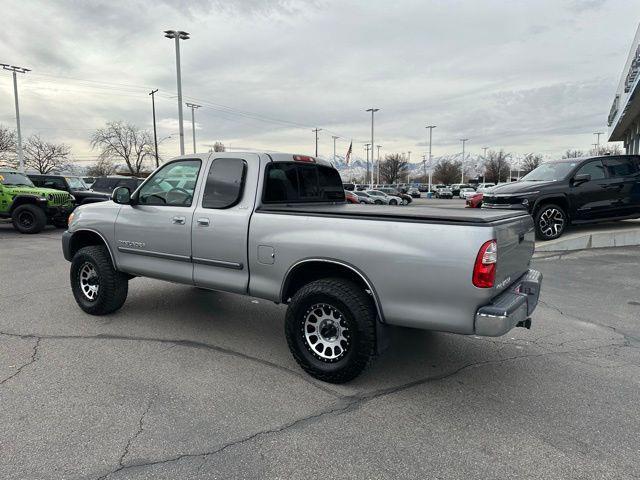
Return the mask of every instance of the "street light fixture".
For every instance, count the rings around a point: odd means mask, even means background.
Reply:
[[[180,146],[180,154],[184,156],[184,132],[183,119],[182,90],[181,79],[180,56],[180,51],[179,40],[187,40],[190,38],[190,34],[184,31],[166,30],[164,37],[175,40],[176,58],[177,83],[178,97],[179,130]]]
[[[14,66],[7,64],[0,64],[4,70],[12,71],[13,76],[14,94],[16,115],[18,148],[18,152],[19,168],[20,172],[24,173],[24,158],[22,146],[21,130],[19,110],[18,92],[17,85],[17,77],[16,73],[25,73],[32,70],[22,67]]]
[[[371,112],[371,142],[372,160],[373,158],[373,150],[375,145],[374,140],[374,113],[379,111],[381,109],[377,108],[370,108],[365,111],[370,112]],[[372,183],[373,178],[371,175],[370,183]]]
[[[460,139],[461,143],[462,141],[462,156],[461,175],[461,184],[465,183],[464,182],[464,172],[465,152],[465,143],[469,140],[468,138]]]
[[[429,125],[424,128],[429,129],[429,150],[428,154],[429,168],[428,191],[431,192],[432,182],[432,130],[437,127],[434,125]],[[424,166],[425,172],[426,177],[426,162]]]
[[[195,155],[196,151],[196,142],[195,123],[195,115],[194,113],[195,109],[199,108],[202,106],[197,104],[187,102],[186,105],[187,107],[191,108],[192,124],[193,146],[193,152]]]

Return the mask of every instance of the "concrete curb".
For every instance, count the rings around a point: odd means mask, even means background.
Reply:
[[[536,243],[535,253],[550,252],[560,252],[600,248],[614,247],[635,246],[640,245],[640,225],[634,227],[576,233],[552,241]]]

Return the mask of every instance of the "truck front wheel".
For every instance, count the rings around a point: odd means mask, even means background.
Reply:
[[[362,288],[350,281],[335,278],[318,280],[303,286],[293,297],[286,312],[285,332],[290,350],[298,363],[308,374],[322,381],[333,383],[344,383],[358,376],[367,366],[375,353],[376,312],[372,301]]]
[[[30,204],[25,204],[16,207],[12,214],[12,221],[14,226],[19,232],[27,234],[33,234],[38,233],[44,229],[47,223],[47,218],[45,213],[41,208],[36,205]]]
[[[112,263],[108,252],[105,246],[88,246],[80,249],[74,256],[71,263],[70,276],[71,286],[75,300],[82,310],[93,315],[104,315],[118,310],[125,302],[128,292],[128,276],[123,273],[116,271]]]

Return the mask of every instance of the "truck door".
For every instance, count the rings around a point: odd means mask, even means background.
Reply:
[[[613,198],[610,214],[612,216],[627,216],[636,214],[640,212],[640,174],[634,157],[611,157],[603,160],[610,182],[609,189],[611,190]]]
[[[192,228],[192,240],[194,271],[194,283],[200,287],[243,293],[247,291],[249,278],[247,248],[249,223],[255,201],[260,160],[257,154],[237,154],[229,153],[213,153],[203,179],[203,191],[195,210]]]
[[[199,159],[191,158],[173,161],[166,164],[153,175],[135,194],[131,205],[122,205],[115,223],[115,235],[119,269],[129,273],[144,275],[182,283],[193,283],[193,265],[191,261],[191,227],[198,186],[198,176],[203,162]]]
[[[597,159],[584,164],[575,172],[574,176],[580,174],[590,174],[591,180],[578,184],[572,184],[570,193],[574,210],[574,215],[576,220],[593,220],[607,215],[610,210],[613,200],[615,196],[611,187],[611,180],[607,178],[604,166],[601,160]]]

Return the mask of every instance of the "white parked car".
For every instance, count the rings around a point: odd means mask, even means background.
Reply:
[[[375,204],[398,205],[402,205],[402,198],[395,196],[389,195],[383,192],[376,190],[367,190],[366,192],[373,200]]]
[[[484,193],[489,189],[495,186],[495,183],[480,183],[477,188],[476,191],[478,193]]]
[[[459,198],[464,199],[465,199],[469,198],[477,193],[474,189],[469,187],[465,187],[460,189]]]

